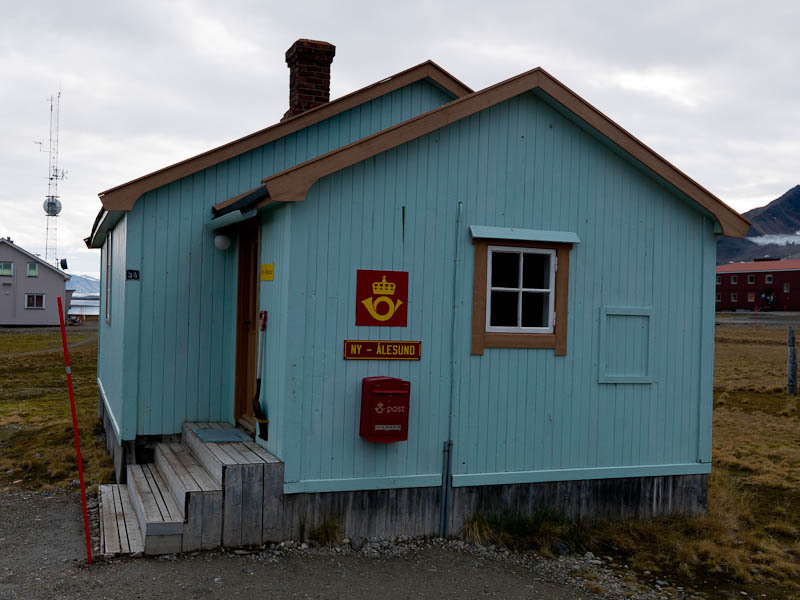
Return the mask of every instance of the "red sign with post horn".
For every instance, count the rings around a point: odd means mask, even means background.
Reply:
[[[357,270],[356,307],[356,326],[396,326],[403,327],[407,326],[408,304],[408,272],[397,271]]]

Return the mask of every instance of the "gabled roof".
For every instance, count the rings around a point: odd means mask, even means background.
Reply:
[[[468,95],[472,90],[432,61],[427,61],[378,82],[247,136],[102,192],[99,196],[105,211],[127,211],[132,209],[137,199],[147,192],[227,160],[383,95],[420,80],[429,79],[456,97]]]
[[[31,259],[31,260],[43,265],[59,274],[61,276],[66,280],[70,279],[70,276],[39,257],[26,251],[9,240],[5,238],[0,238],[0,244],[6,244],[17,251]]]
[[[537,68],[485,89],[468,95],[377,133],[263,179],[267,191],[253,206],[261,206],[271,201],[285,202],[302,201],[311,187],[318,179],[417,138],[525,92],[534,91],[542,93],[569,111],[579,119],[688,197],[710,212],[719,222],[725,235],[744,238],[750,226],[748,221],[718,198],[573,92],[541,68]],[[231,199],[213,207],[219,216],[231,210]],[[259,197],[256,189],[249,193]],[[240,208],[241,202],[236,202],[236,208]]]
[[[800,260],[793,259],[791,260],[782,260],[760,261],[727,264],[717,266],[715,271],[719,274],[723,274],[730,273],[765,272],[787,271],[800,270]]]

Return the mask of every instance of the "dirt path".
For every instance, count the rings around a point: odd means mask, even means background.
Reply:
[[[206,552],[170,558],[113,559],[86,566],[83,562],[84,551],[79,499],[74,495],[48,496],[30,493],[0,493],[0,598],[113,598],[117,599],[182,598],[212,599],[251,598],[387,598],[516,598],[565,600],[601,598],[573,585],[546,582],[534,574],[529,566],[477,557],[471,554],[432,547],[391,559],[353,554],[314,553],[276,556],[265,553],[243,555],[221,552]]]

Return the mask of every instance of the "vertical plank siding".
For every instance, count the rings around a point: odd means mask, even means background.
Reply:
[[[262,178],[453,100],[448,93],[428,82],[422,80],[227,161],[145,194],[115,227],[111,325],[105,326],[101,308],[99,376],[114,420],[123,424],[122,439],[132,439],[136,436],[179,433],[183,421],[233,421],[233,401],[236,271],[236,245],[226,252],[215,249],[213,242],[214,232],[203,226],[211,217],[211,205],[258,186]],[[141,270],[141,281],[125,283],[125,268]],[[269,355],[273,360],[279,352],[272,341]],[[134,311],[126,310],[126,300],[136,306]],[[273,234],[265,224],[265,236]]]
[[[286,462],[286,491],[313,492],[364,488],[379,480],[385,488],[431,485],[428,476],[441,473],[441,443],[447,439],[450,395],[453,391],[454,486],[574,479],[707,473],[709,469],[711,391],[709,357],[713,347],[713,284],[714,235],[711,220],[635,165],[533,94],[527,93],[318,181],[303,202],[279,209],[285,213],[264,228],[264,240],[273,234],[281,244],[290,226],[290,265],[285,299],[262,294],[262,307],[271,311],[270,328],[280,329],[273,352],[286,352],[284,373],[267,358],[265,369],[278,379],[264,388],[279,423],[268,447]],[[570,254],[568,350],[564,358],[544,349],[487,349],[482,357],[469,354],[474,255],[468,228],[470,224],[577,232],[581,241]],[[395,376],[411,381],[409,441],[396,444],[370,444],[357,436],[361,379],[377,375]],[[356,269],[390,269],[410,272],[408,326],[404,328],[354,326]],[[422,340],[421,361],[343,361],[340,350],[344,339]],[[648,352],[652,351],[652,383],[599,383],[601,363],[638,373]],[[629,307],[635,315],[603,340],[600,334],[600,314],[603,307]],[[647,311],[646,332],[635,312]],[[269,251],[285,260],[285,249]],[[456,225],[458,203],[463,217]],[[400,215],[405,205],[405,231]]]
[[[117,225],[111,238],[112,250],[110,304],[110,322],[105,321],[106,310],[105,277],[108,238],[104,243],[101,252],[100,314],[98,318],[98,342],[106,350],[98,355],[98,378],[103,398],[107,404],[117,441],[124,439],[123,435],[131,425],[125,420],[123,412],[123,384],[121,376],[124,358],[123,353],[123,344],[126,303],[125,291],[126,247],[128,219],[124,216]]]

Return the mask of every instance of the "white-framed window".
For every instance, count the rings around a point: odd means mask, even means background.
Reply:
[[[783,289],[784,293],[790,293],[790,283],[786,282],[785,284],[784,282]]]
[[[773,282],[773,275],[771,274],[766,274],[765,277],[765,283],[768,284],[774,283]]]
[[[108,232],[106,239],[105,256],[105,271],[104,275],[105,279],[104,286],[105,316],[105,321],[109,324],[111,315],[111,280],[112,270],[111,266],[113,258],[112,239],[112,232]]]
[[[35,263],[27,263],[27,276],[30,277],[38,277],[38,263],[33,262]]]
[[[731,301],[732,302],[736,303],[738,301],[738,297],[736,293],[732,293],[730,297]]]
[[[716,284],[719,285],[721,284],[721,276],[717,275],[716,278]]]
[[[45,309],[45,294],[31,293],[25,293],[25,309]]]
[[[747,278],[747,283],[750,284],[754,284],[755,282],[755,276],[753,275],[748,275]]]
[[[0,276],[13,276],[13,272],[14,262],[0,262]]]
[[[747,295],[747,302],[750,303],[754,303],[755,301],[755,293],[751,292],[750,291]]]
[[[721,302],[721,294],[717,293],[716,296],[716,302]]]
[[[730,281],[731,284],[734,285],[738,284],[738,276],[734,275],[732,275]]]
[[[554,301],[556,262],[556,251],[551,249],[531,248],[507,246],[488,246],[486,317],[486,331],[500,333],[552,333],[554,326]]]

